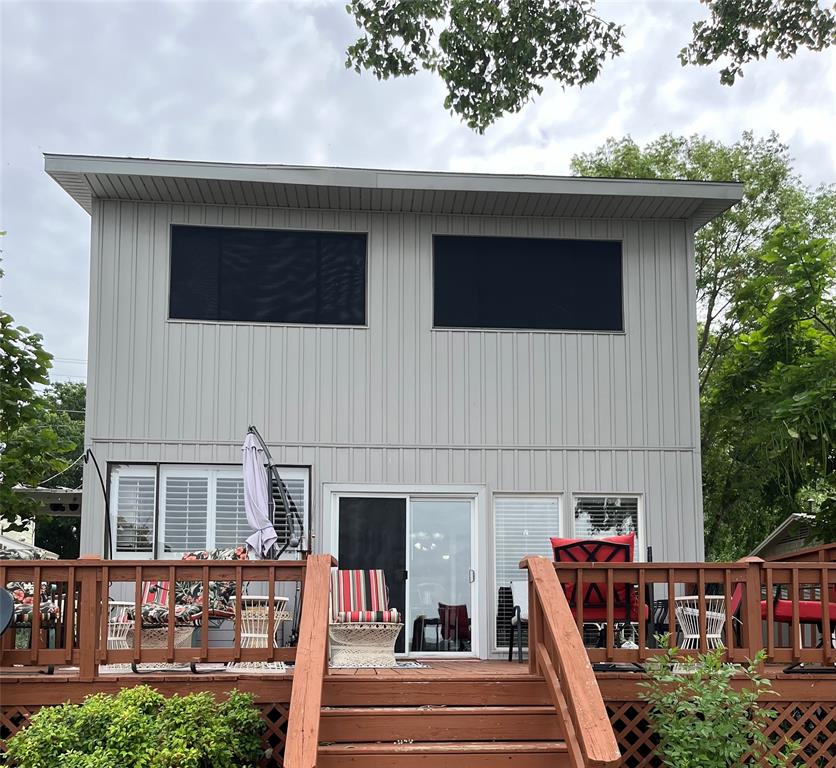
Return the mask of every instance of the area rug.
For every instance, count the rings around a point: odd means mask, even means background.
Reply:
[[[352,665],[330,665],[330,668],[335,669],[390,669],[395,668],[400,669],[410,669],[429,668],[430,665],[420,662],[412,660],[398,660],[394,668],[389,665],[384,666],[368,667],[359,667]]]

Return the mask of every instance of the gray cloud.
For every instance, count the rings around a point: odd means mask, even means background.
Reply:
[[[571,155],[593,148],[608,137],[628,134],[644,142],[663,132],[700,133],[731,142],[746,128],[764,134],[776,129],[790,145],[800,171],[811,185],[836,179],[836,151],[831,137],[836,111],[836,56],[803,52],[790,62],[769,60],[748,66],[744,79],[732,89],[720,85],[716,69],[681,68],[675,55],[688,38],[692,19],[704,13],[697,2],[600,2],[601,13],[626,25],[625,55],[609,63],[601,80],[582,90],[563,90],[553,83],[519,114],[509,116],[478,137],[443,110],[444,86],[428,73],[403,81],[382,82],[344,69],[345,48],[358,33],[342,2],[22,2],[2,0],[2,218],[5,277],[2,304],[20,321],[43,333],[48,349],[62,359],[86,358],[89,219],[42,171],[43,151],[222,160],[567,174]],[[57,374],[83,374],[83,365],[58,361]]]

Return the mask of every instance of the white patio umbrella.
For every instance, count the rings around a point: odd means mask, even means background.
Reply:
[[[264,461],[265,457],[263,449],[252,432],[248,432],[242,447],[245,509],[248,521],[254,532],[247,540],[247,544],[255,553],[258,560],[266,557],[278,538],[277,534],[270,519],[270,500],[268,494],[268,477]]]

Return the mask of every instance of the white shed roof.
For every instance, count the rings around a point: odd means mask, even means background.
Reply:
[[[384,170],[351,168],[183,161],[73,155],[45,154],[45,171],[89,213],[93,198],[204,204],[477,215],[641,219],[691,219],[698,228],[742,199],[742,187],[740,183],[587,178],[575,177]]]

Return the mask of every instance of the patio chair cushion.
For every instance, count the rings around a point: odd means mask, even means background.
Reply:
[[[337,617],[342,613],[347,614],[358,612],[385,612],[390,610],[388,603],[388,592],[385,581],[384,571],[380,569],[374,570],[333,570],[331,576],[331,615],[333,621],[337,621]]]
[[[799,622],[803,624],[821,624],[823,615],[822,604],[817,600],[798,600],[798,612]],[[792,601],[787,599],[773,600],[773,616],[775,621],[782,623],[792,623],[793,618]],[[836,626],[836,602],[829,602],[828,605],[831,627]],[[763,619],[767,619],[767,601],[763,600],[761,604],[761,615]]]
[[[396,609],[381,611],[364,611],[338,612],[335,619],[335,623],[398,623],[401,618]]]
[[[201,581],[178,581],[175,585],[175,623],[180,625],[201,622],[203,615],[203,585]],[[168,581],[152,581],[143,583],[142,612],[143,625],[152,626],[166,624],[169,616],[169,601],[170,585]],[[235,582],[217,581],[210,581],[208,593],[208,619],[231,619],[235,614],[232,604],[232,599],[235,594]],[[234,548],[187,552],[182,556],[182,560],[244,560],[249,559],[245,545]],[[132,608],[128,610],[129,618],[133,619],[134,612]]]
[[[550,538],[556,562],[569,563],[577,562],[612,563],[632,562],[634,553],[635,533],[592,539],[571,539],[556,537]],[[636,597],[634,589],[630,585],[622,583],[613,585],[614,614],[617,619],[627,618],[626,613],[635,611]],[[589,582],[584,585],[584,593],[582,597],[585,619],[588,612],[603,609],[604,618],[606,614],[606,585],[602,583]],[[575,592],[577,588],[572,584],[564,584],[563,588],[571,608],[575,611],[577,603]],[[590,612],[589,619],[594,620]]]

